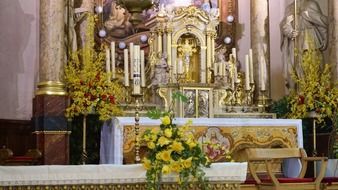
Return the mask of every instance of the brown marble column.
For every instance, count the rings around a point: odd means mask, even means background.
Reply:
[[[40,0],[40,48],[39,71],[39,80],[40,82],[37,87],[36,95],[33,101],[33,120],[35,128],[36,139],[37,147],[43,154],[42,164],[68,164],[69,160],[69,133],[67,129],[67,123],[64,115],[64,111],[66,107],[67,100],[66,95],[62,81],[63,69],[63,65],[65,61],[64,26],[64,20],[65,0]]]
[[[338,1],[336,0],[330,0],[329,3],[329,29],[329,63],[331,63],[332,75],[333,81],[338,82]]]
[[[251,29],[251,47],[253,51],[254,75],[256,87],[256,91],[255,96],[258,97],[258,104],[260,105],[264,104],[263,99],[268,100],[264,102],[267,103],[271,99],[270,84],[270,52],[269,35],[270,37],[269,30],[269,0],[251,0],[251,25],[250,23]],[[265,71],[263,73],[260,71]],[[261,68],[264,67],[264,69]]]

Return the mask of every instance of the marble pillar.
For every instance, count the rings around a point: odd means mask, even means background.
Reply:
[[[329,29],[329,63],[331,63],[332,74],[332,78],[334,82],[338,82],[338,1],[336,0],[330,0],[329,3]]]
[[[161,57],[162,55],[162,36],[163,32],[160,28],[157,33],[157,37],[158,37],[157,41],[158,45],[157,44],[158,48],[158,54],[159,52]]]
[[[166,38],[167,42],[166,46],[167,44],[166,50],[167,48],[167,63],[170,69],[169,72],[169,76],[172,76],[173,74],[173,65],[171,59],[172,61],[171,55],[172,57],[172,49],[171,45],[172,41],[172,28],[168,28],[167,31],[167,36]]]
[[[79,24],[79,31],[81,44],[79,44],[79,47],[83,47],[85,43],[86,39],[86,34],[88,22],[87,19],[81,19],[81,23],[77,23]],[[94,0],[82,0],[82,3],[80,7],[83,12],[82,12],[78,14],[93,13],[95,2]]]
[[[62,83],[63,65],[65,61],[64,20],[65,1],[55,0],[40,0],[40,40],[39,81],[38,88],[35,94],[36,95],[33,101],[33,120],[35,129],[37,148],[43,153],[42,164],[68,164],[69,160],[69,132],[67,129],[67,123],[64,114],[67,103],[66,93],[64,89],[64,84]]]
[[[211,49],[212,43],[212,32],[208,31],[206,33],[207,42],[206,47],[207,45],[206,55],[207,53],[206,58],[206,68],[211,68],[212,62],[212,47]],[[209,76],[206,77],[209,78]]]
[[[253,51],[254,74],[255,78],[256,87],[256,91],[255,95],[259,100],[258,104],[262,105],[263,95],[265,95],[267,100],[271,100],[270,83],[270,59],[269,28],[269,0],[251,0],[251,4],[250,11],[251,17],[250,23],[251,29],[251,47]],[[264,77],[260,77],[262,71],[261,67],[264,67],[263,72]],[[262,85],[264,89],[264,83],[266,91],[263,94],[262,89]]]
[[[200,49],[200,69],[201,67],[200,82],[202,83],[206,83],[208,79],[208,83],[211,83],[210,78],[211,80],[211,75],[208,68],[207,69],[205,64],[206,62],[206,57],[207,47],[205,46],[201,46]]]

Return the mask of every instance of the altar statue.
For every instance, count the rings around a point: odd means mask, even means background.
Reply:
[[[168,68],[169,70],[166,59],[166,55],[164,54],[160,55],[159,53],[158,57],[159,56],[157,60],[158,62],[154,65],[154,69],[152,69],[152,72],[150,77],[151,79],[151,83],[148,87],[148,88],[152,86],[157,86],[161,84],[166,84],[169,82],[168,79]]]
[[[294,72],[298,77],[302,77],[303,73],[301,66],[302,58],[301,58],[303,53],[310,48],[314,48],[319,51],[322,53],[326,49],[328,41],[327,31],[328,29],[327,17],[323,14],[317,2],[313,0],[298,0],[299,10],[297,16],[297,28],[294,28],[294,22],[295,18],[294,13],[294,2],[287,7],[285,12],[285,16],[280,24],[280,28],[282,36],[281,45],[281,49],[283,53],[284,71],[284,75],[285,83],[287,90],[296,88],[294,83],[291,77],[291,73]],[[294,57],[294,53],[295,49],[298,50],[299,55],[299,59],[297,59],[295,63]],[[310,43],[313,43],[313,47],[310,46]]]
[[[191,43],[190,44],[189,39],[185,38],[187,39],[184,39],[184,43],[179,45],[178,49],[179,55],[179,57],[184,57],[184,65],[185,69],[184,70],[185,78],[187,81],[191,81],[192,79],[192,74],[194,71],[192,70],[192,66],[190,60],[190,59],[194,53],[198,52],[197,51],[196,47]]]

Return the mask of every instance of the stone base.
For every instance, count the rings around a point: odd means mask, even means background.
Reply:
[[[42,152],[42,164],[69,164],[69,135],[70,133],[67,128],[67,123],[66,119],[64,115],[65,108],[67,107],[67,96],[49,95],[37,95],[33,101],[33,117],[32,119],[34,124],[36,139],[36,144],[37,148]]]

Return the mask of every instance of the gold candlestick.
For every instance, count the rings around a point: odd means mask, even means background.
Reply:
[[[82,149],[81,160],[83,165],[87,164],[86,163],[87,158],[86,145],[86,120],[87,116],[88,115],[84,114],[83,119],[83,135],[82,133],[83,141]]]
[[[140,115],[139,117],[140,106],[139,99],[142,98],[142,94],[132,94],[132,95],[135,99],[135,163],[140,163],[141,160],[140,155],[140,147],[139,130],[139,125]]]

